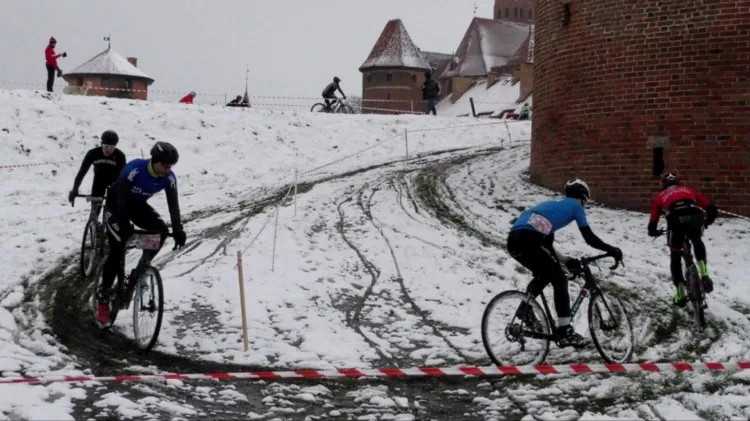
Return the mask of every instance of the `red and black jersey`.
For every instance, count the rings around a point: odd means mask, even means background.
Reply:
[[[676,207],[697,206],[703,209],[707,209],[712,203],[704,196],[691,187],[679,185],[681,186],[671,186],[656,194],[652,202],[650,220],[651,223],[656,223],[662,213],[668,214]]]

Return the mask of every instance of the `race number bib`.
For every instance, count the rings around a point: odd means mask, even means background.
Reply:
[[[548,235],[552,232],[552,224],[548,219],[541,215],[535,213],[531,215],[531,216],[528,222],[529,225],[539,232]]]
[[[155,235],[138,235],[134,242],[135,248],[143,250],[158,250],[161,244],[161,237],[160,233]]]

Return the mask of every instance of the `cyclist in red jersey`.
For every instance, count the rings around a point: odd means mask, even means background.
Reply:
[[[662,191],[656,194],[651,205],[651,214],[648,229],[649,236],[655,237],[661,234],[656,228],[660,216],[664,212],[667,226],[668,245],[671,251],[670,266],[673,282],[676,288],[674,299],[674,304],[681,307],[685,305],[684,278],[682,270],[681,250],[686,236],[690,239],[693,246],[700,274],[706,293],[713,291],[713,283],[708,274],[705,245],[702,240],[703,229],[715,221],[718,211],[714,203],[692,188],[681,184],[679,175],[674,170],[662,173],[661,180]]]

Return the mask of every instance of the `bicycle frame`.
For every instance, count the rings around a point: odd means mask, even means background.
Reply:
[[[611,314],[612,311],[603,295],[589,266],[590,263],[605,257],[611,257],[607,254],[581,259],[582,268],[581,272],[573,275],[568,281],[574,280],[580,277],[584,278],[584,284],[580,290],[576,299],[572,304],[570,318],[573,319],[577,313],[583,301],[587,297],[594,297],[600,294],[607,311]],[[543,293],[540,295],[543,308],[549,324],[551,327],[556,325],[552,312]],[[536,339],[544,339],[555,340],[555,334],[545,334],[524,329],[523,336],[530,337]],[[619,264],[619,262],[612,268],[616,268]],[[533,299],[530,294],[528,299]]]
[[[125,276],[125,256],[123,255],[120,271],[118,275],[117,299],[119,305],[125,308],[129,307],[133,297],[137,283],[138,277]],[[146,258],[146,250],[157,250],[161,247],[156,248],[151,245],[147,246],[140,241],[142,236],[160,236],[162,234],[139,230],[135,230],[133,234],[126,244],[124,251],[125,255],[128,250],[137,249],[143,250],[140,258],[132,273],[137,273],[144,268],[151,264],[151,260]],[[165,236],[170,237],[171,233]]]

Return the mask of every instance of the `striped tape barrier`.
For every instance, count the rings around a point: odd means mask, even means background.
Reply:
[[[241,379],[260,380],[305,379],[377,378],[412,378],[469,376],[482,377],[570,374],[609,374],[671,372],[710,372],[746,370],[750,369],[750,361],[745,362],[716,362],[694,363],[685,362],[663,363],[601,364],[581,364],[559,365],[462,367],[439,368],[435,367],[401,369],[397,368],[365,369],[302,370],[272,371],[223,372],[183,374],[170,373],[150,375],[80,376],[14,377],[0,377],[0,384],[39,384],[59,382],[71,383],[92,382],[135,382],[159,380],[237,380]]]

